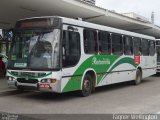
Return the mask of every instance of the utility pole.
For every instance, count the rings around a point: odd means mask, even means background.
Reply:
[[[154,24],[155,20],[155,12],[152,12],[151,15],[151,23]]]

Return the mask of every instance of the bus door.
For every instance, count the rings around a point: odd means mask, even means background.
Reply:
[[[80,39],[82,38],[81,35],[82,28],[77,27],[68,25],[64,25],[63,27],[63,31],[62,48],[62,92],[64,92],[76,90],[80,89],[81,81],[80,77],[81,77],[82,74],[76,72],[80,65],[81,50],[81,44]]]
[[[157,46],[157,67],[159,73],[160,71],[160,46]]]

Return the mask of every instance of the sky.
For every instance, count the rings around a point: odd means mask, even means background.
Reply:
[[[104,8],[109,10],[113,10],[117,12],[118,13],[125,13],[134,12],[147,18],[151,21],[151,13],[154,12],[155,14],[155,24],[160,26],[160,0],[96,0],[96,5],[97,5]]]

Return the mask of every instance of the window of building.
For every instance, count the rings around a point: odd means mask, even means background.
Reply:
[[[102,54],[110,54],[111,52],[111,43],[110,34],[108,32],[104,32],[100,31],[98,35],[99,37],[99,52]]]
[[[84,50],[86,54],[93,54],[97,53],[97,47],[98,49],[97,42],[97,31],[89,29],[85,29],[84,32]]]
[[[115,54],[119,55],[123,54],[123,48],[122,39],[122,35],[114,34],[112,34],[112,53]]]
[[[141,39],[139,38],[134,38],[133,41],[134,45],[133,43],[134,47],[134,54],[137,55],[141,55],[142,54],[141,47]]]
[[[80,34],[78,32],[68,31],[69,32],[65,31],[64,30],[63,35],[62,47],[63,55],[63,67],[68,67],[73,66],[77,64],[80,58],[80,52],[81,54],[80,47]]]
[[[127,55],[132,55],[133,53],[133,44],[132,37],[126,36],[124,36],[124,54]]]
[[[155,50],[155,41],[150,41],[149,44],[149,54],[152,56],[154,56],[156,51]]]
[[[144,56],[148,56],[149,54],[149,41],[146,39],[142,39],[141,43],[142,45],[142,53]]]

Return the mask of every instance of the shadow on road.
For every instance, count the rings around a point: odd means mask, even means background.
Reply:
[[[151,82],[152,82],[152,80],[146,79],[141,81],[143,82],[139,85],[135,85],[134,86],[133,81],[126,82],[114,84],[113,85],[109,85],[96,88],[96,90],[94,94],[98,94],[104,92],[109,92],[117,90],[124,89],[130,87],[134,87],[142,85],[147,84]]]
[[[160,77],[160,73],[156,73],[158,74],[153,75],[153,77]]]
[[[78,99],[82,98],[83,99],[83,97],[81,97],[78,93],[78,91],[74,91],[76,92],[62,93],[64,94],[52,93],[47,93],[35,92],[31,93],[31,92],[28,94],[21,96],[17,96],[20,97],[24,97],[26,99],[30,99],[38,101],[49,101],[47,102],[51,101],[58,102],[74,99]],[[130,87],[135,87],[135,85],[134,85],[130,82],[123,82],[125,83],[120,83],[112,85],[105,86],[96,88],[96,90],[93,94],[92,92],[92,95],[96,95],[104,92],[106,93],[107,92],[118,91],[116,90],[124,89]],[[152,80],[146,79],[141,82],[143,83],[139,85],[150,84],[148,83],[152,82]]]

